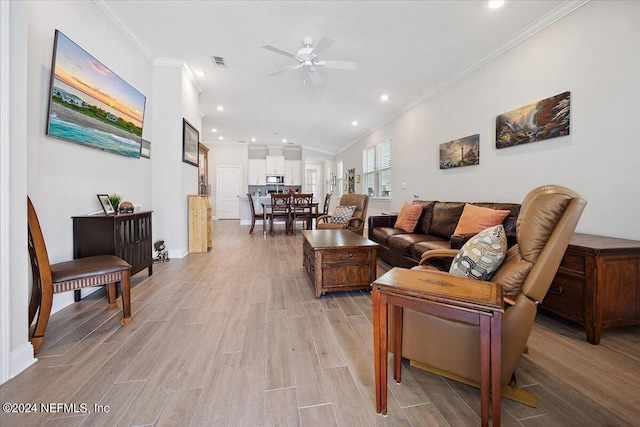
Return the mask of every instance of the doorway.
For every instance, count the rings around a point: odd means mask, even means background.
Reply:
[[[217,175],[216,202],[216,213],[217,219],[239,219],[241,180],[241,166],[218,166],[216,171]]]

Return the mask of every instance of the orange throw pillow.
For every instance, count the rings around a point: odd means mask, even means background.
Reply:
[[[408,233],[412,233],[418,221],[422,211],[422,205],[415,205],[405,202],[402,207],[395,224],[394,227],[404,231]]]
[[[454,234],[462,235],[467,234],[476,234],[487,228],[502,224],[503,220],[510,214],[510,210],[499,210],[477,206],[470,204],[465,204],[463,211],[456,228]]]

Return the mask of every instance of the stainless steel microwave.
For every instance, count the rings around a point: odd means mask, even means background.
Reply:
[[[266,183],[269,184],[284,184],[284,176],[282,175],[267,175],[266,178]]]

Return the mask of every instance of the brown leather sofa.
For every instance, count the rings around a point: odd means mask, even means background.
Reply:
[[[368,221],[368,238],[379,244],[378,253],[379,258],[392,266],[407,268],[416,267],[425,251],[436,249],[459,249],[473,235],[455,235],[454,232],[464,208],[465,202],[448,202],[415,200],[412,204],[419,204],[424,207],[413,234],[393,227],[398,215],[369,216]],[[520,204],[512,203],[477,203],[471,203],[476,206],[511,211],[503,223],[508,238],[509,248],[515,243],[515,236],[516,222],[520,209]],[[443,269],[447,268],[444,260],[432,260],[432,264]]]

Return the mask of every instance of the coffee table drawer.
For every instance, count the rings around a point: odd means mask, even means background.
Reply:
[[[334,264],[347,263],[351,264],[356,263],[366,263],[370,262],[371,251],[365,251],[359,250],[361,251],[350,251],[328,252],[323,253],[323,264]]]

